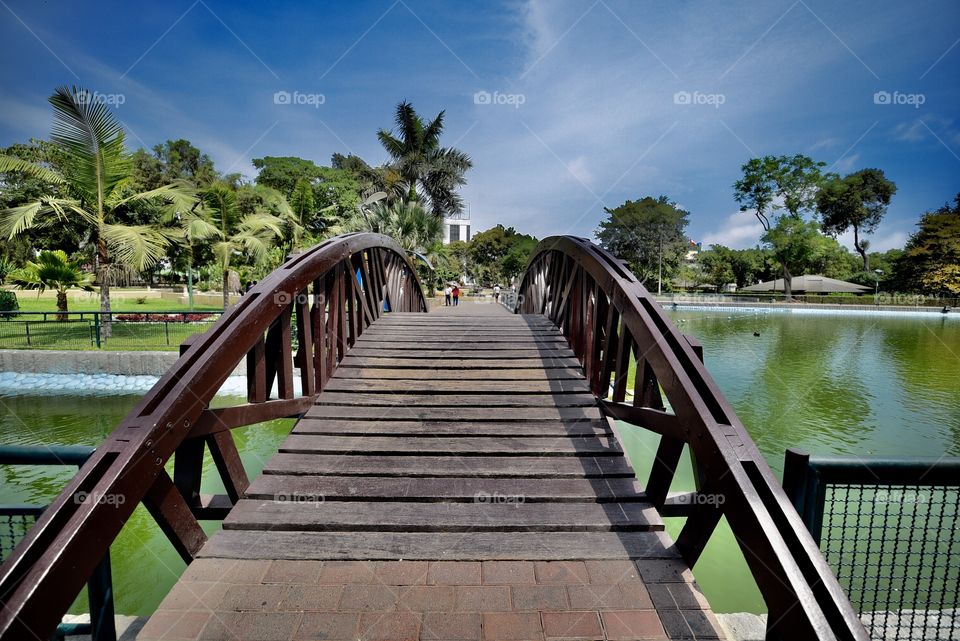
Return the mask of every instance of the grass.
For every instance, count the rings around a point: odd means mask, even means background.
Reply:
[[[27,321],[22,316],[12,320],[0,320],[0,348],[13,349],[96,350],[95,329],[93,320],[47,321]],[[102,341],[102,349],[113,351],[138,350],[161,351],[176,351],[183,340],[192,335],[206,330],[212,325],[214,321],[194,323],[167,323],[113,322],[111,339]]]
[[[188,305],[183,303],[157,299],[147,299],[145,303],[139,304],[136,299],[125,299],[113,299],[111,303],[112,309],[122,312],[175,311],[189,311]],[[56,300],[49,298],[39,298],[34,294],[18,291],[17,294],[20,311],[39,312],[56,312]],[[100,305],[98,298],[89,300],[70,300],[68,306],[69,311],[76,312],[99,311]],[[221,306],[202,305],[194,304],[193,311],[216,311],[223,310]]]

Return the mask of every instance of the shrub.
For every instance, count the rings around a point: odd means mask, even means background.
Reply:
[[[19,304],[15,293],[7,290],[0,290],[0,312],[17,312],[19,309]],[[11,314],[8,316],[13,316],[17,314]]]
[[[142,305],[146,304],[148,298],[144,297],[138,297],[137,299],[136,297],[136,302],[138,305]]]

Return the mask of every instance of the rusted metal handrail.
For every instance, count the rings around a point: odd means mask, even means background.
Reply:
[[[289,259],[230,308],[208,331],[190,338],[181,349],[181,356],[94,453],[0,568],[0,639],[48,638],[139,502],[143,502],[183,558],[189,562],[207,539],[197,519],[222,518],[249,484],[230,432],[232,428],[302,414],[313,402],[358,336],[386,311],[426,312],[426,303],[419,282],[402,249],[390,238],[377,234],[359,233],[336,237]],[[234,407],[210,409],[209,402],[242,360],[247,364],[248,403]],[[208,498],[199,495],[201,463],[207,446],[226,487],[227,496]],[[294,365],[299,365],[302,395],[294,395]],[[174,460],[173,479],[163,467],[172,456]],[[298,341],[295,353],[292,339],[294,322]],[[276,381],[278,399],[269,398]]]
[[[535,249],[519,288],[517,312],[546,315],[561,329],[582,365],[593,392],[606,415],[658,433],[662,437],[645,490],[649,498],[664,514],[688,517],[675,543],[690,566],[694,565],[723,516],[728,521],[768,606],[768,639],[869,640],[851,604],[768,465],[702,363],[702,350],[696,341],[680,332],[623,261],[585,239],[560,236],[545,239]],[[685,445],[689,446],[698,491],[679,500],[667,495]],[[627,402],[631,361],[635,372],[632,400]]]

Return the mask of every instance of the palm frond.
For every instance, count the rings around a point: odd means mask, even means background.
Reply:
[[[4,155],[0,155],[0,172],[21,172],[43,181],[53,184],[62,185],[66,182],[63,176],[59,173],[35,163],[11,156]]]
[[[163,258],[165,249],[170,243],[169,239],[157,229],[143,225],[134,226],[130,225],[104,224],[101,228],[101,235],[106,242],[110,251],[113,262],[122,264],[137,270],[143,270],[151,266]]]

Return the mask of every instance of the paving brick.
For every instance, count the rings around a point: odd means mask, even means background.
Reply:
[[[446,613],[430,613],[424,614],[421,628],[420,639],[424,641],[478,641],[481,637],[482,632],[481,621],[481,615],[476,613],[466,613],[456,614],[444,612]]]
[[[301,614],[295,613],[231,612],[211,617],[203,631],[201,638],[205,641],[289,641],[300,624]]]
[[[652,609],[653,605],[642,584],[636,583],[617,585],[573,585],[567,586],[567,590],[571,607],[577,609],[622,610],[629,609]]]
[[[491,585],[532,584],[536,582],[534,563],[527,561],[483,561],[482,566],[482,583]]]
[[[231,586],[227,583],[195,581],[191,582],[179,582],[164,599],[159,609],[167,610],[183,610],[210,611],[218,608],[226,592]]]
[[[333,610],[337,607],[343,590],[343,586],[325,585],[295,585],[287,588],[286,592],[280,604],[280,609],[286,611],[310,611]]]
[[[630,561],[587,561],[585,562],[590,582],[598,584],[614,584],[630,582],[638,582],[641,580],[636,565]]]
[[[651,610],[615,610],[600,612],[605,632],[609,641],[631,641],[641,639],[667,639],[664,629],[656,612]]]
[[[519,586],[511,586],[513,610],[560,610],[568,607],[567,595],[565,586],[559,585],[523,585]]]
[[[356,613],[330,612],[309,612],[304,614],[300,625],[294,637],[295,641],[354,641],[357,637],[357,632],[360,616]]]
[[[425,585],[428,569],[428,563],[424,561],[383,561],[373,563],[374,572],[380,582],[389,585]]]
[[[658,612],[666,632],[671,639],[683,640],[694,639],[716,639],[723,638],[720,629],[719,623],[711,612],[699,610],[666,610]]]
[[[408,613],[369,613],[361,616],[359,630],[357,638],[362,641],[417,641],[419,637],[421,620],[420,614]]]
[[[370,563],[361,561],[326,561],[321,569],[318,582],[322,584],[340,584],[377,583],[373,569]]]
[[[673,583],[671,584],[656,584],[649,586],[650,597],[657,609],[708,609],[709,605],[699,589],[691,583]]]
[[[586,565],[581,561],[548,561],[544,562],[535,562],[535,568],[536,578],[538,583],[559,583],[576,584],[589,582],[589,576],[587,572]]]
[[[394,610],[398,600],[399,588],[391,586],[351,584],[344,587],[340,602],[340,610],[375,611],[383,612]]]
[[[140,633],[139,638],[149,641],[163,639],[197,639],[212,614],[208,612],[186,611],[172,611],[158,610],[150,618]]]
[[[241,584],[250,583],[259,583],[269,568],[271,561],[267,560],[224,560],[222,559],[217,561],[224,565],[224,572],[222,578],[224,582]]]
[[[282,583],[313,584],[317,583],[323,562],[313,561],[274,560],[262,579],[263,583]]]
[[[477,562],[469,562],[444,561],[440,562],[430,562],[428,572],[427,583],[433,585],[479,585],[481,581],[481,564]]]
[[[549,640],[558,639],[580,639],[594,641],[604,639],[604,635],[600,622],[599,614],[595,611],[571,611],[566,612],[541,612],[542,623],[545,637]]]
[[[455,610],[461,612],[484,612],[509,611],[511,607],[510,588],[506,586],[459,586],[456,590]]]
[[[543,632],[539,613],[484,613],[483,618],[483,631],[484,639],[491,641],[543,641]]]
[[[228,588],[217,609],[227,611],[277,611],[286,591],[286,587],[281,585],[247,584],[249,585],[233,585]]]
[[[409,586],[401,588],[397,608],[399,610],[411,610],[417,612],[440,611],[452,611],[455,603],[455,586]]]
[[[680,560],[637,560],[636,565],[644,582],[648,585],[654,583],[680,583],[693,581],[693,575],[686,563]]]

